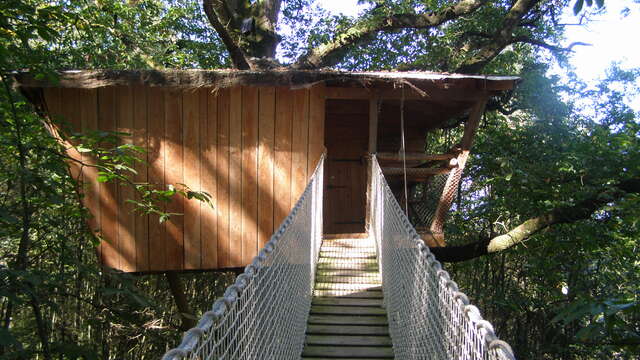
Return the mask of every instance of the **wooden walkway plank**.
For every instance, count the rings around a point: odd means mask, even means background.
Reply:
[[[374,358],[386,358],[393,357],[393,351],[391,347],[347,346],[325,345],[311,345],[305,347],[302,355],[303,357],[312,356],[319,356],[339,358],[369,357]]]
[[[337,335],[328,335],[307,335],[306,339],[306,343],[310,345],[317,345],[358,346],[392,346],[390,336],[362,335],[347,335],[343,334]]]
[[[307,334],[331,334],[360,335],[389,335],[389,330],[387,326],[354,325],[327,325],[309,324],[307,327]]]

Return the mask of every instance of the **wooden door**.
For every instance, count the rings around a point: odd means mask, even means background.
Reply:
[[[347,233],[357,233],[365,231],[367,166],[365,157],[368,146],[368,100],[328,100],[326,107],[325,134],[325,144],[327,151],[324,208],[324,234]]]

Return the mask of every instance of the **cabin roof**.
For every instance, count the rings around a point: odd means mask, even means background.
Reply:
[[[221,70],[73,70],[60,72],[59,83],[36,79],[28,73],[17,73],[16,78],[20,87],[25,88],[59,87],[68,88],[96,88],[108,86],[124,86],[139,85],[156,87],[193,88],[209,87],[216,88],[225,88],[235,86],[276,86],[309,87],[319,83],[324,83],[329,86],[355,86],[369,88],[407,85],[418,92],[422,89],[435,87],[449,89],[449,88],[474,89],[488,91],[511,90],[520,78],[514,76],[472,75],[414,71],[410,72],[388,71],[364,72],[350,72],[326,69],[318,70],[297,70],[279,69],[259,71],[223,69]]]

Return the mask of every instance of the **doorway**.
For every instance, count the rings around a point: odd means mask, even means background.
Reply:
[[[325,144],[327,151],[327,160],[325,164],[324,234],[359,233],[365,232],[366,200],[367,164],[369,121],[369,100],[332,100],[328,99],[326,103],[325,134]]]

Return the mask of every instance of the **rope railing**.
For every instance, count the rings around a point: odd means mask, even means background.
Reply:
[[[390,332],[396,359],[514,360],[515,356],[507,343],[498,339],[491,324],[482,318],[478,309],[469,303],[467,296],[459,291],[458,287],[420,238],[398,204],[385,179],[375,157],[372,157],[370,198],[370,233],[376,241],[379,265],[383,281],[384,300],[388,315]]]
[[[305,190],[293,209],[253,261],[226,291],[202,317],[196,326],[185,333],[180,345],[165,354],[161,360],[198,359],[234,360],[257,359],[298,359],[303,350],[306,325],[311,302],[316,267],[322,236],[322,224],[323,156]]]

